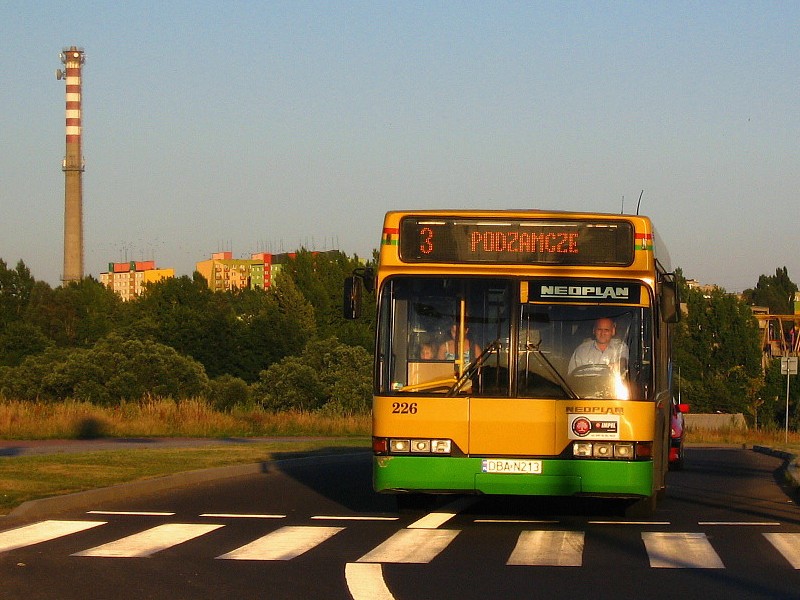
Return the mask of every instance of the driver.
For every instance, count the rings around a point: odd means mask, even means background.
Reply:
[[[627,346],[622,340],[615,338],[616,329],[614,321],[609,318],[600,318],[595,321],[593,332],[593,339],[588,339],[579,345],[574,352],[569,362],[568,371],[570,375],[576,368],[587,365],[606,365],[613,370],[622,373],[627,369],[629,350]]]

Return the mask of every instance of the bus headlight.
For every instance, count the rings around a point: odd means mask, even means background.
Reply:
[[[431,441],[426,439],[416,439],[411,441],[411,452],[416,453],[430,453],[431,447]]]
[[[389,449],[390,453],[408,453],[410,450],[410,440],[406,439],[391,439],[390,442]]]
[[[373,452],[378,455],[391,454],[450,455],[452,451],[452,441],[449,439],[430,439],[424,438],[420,439],[408,438],[373,438]]]
[[[634,443],[614,443],[614,454],[615,458],[626,459],[626,460],[634,458]]]
[[[640,460],[652,458],[651,444],[644,442],[622,442],[600,441],[591,442],[585,441],[577,441],[572,444],[573,453],[573,457],[578,458],[612,459],[623,460]]]

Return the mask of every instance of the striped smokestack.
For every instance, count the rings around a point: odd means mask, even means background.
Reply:
[[[66,149],[62,169],[65,175],[64,251],[64,267],[61,282],[80,281],[83,277],[83,228],[82,205],[82,173],[84,169],[81,146],[81,70],[85,60],[84,50],[73,46],[62,50],[61,61],[65,66],[65,71],[56,70],[57,79],[65,79],[66,83]]]

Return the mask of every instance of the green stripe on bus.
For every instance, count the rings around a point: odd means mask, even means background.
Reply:
[[[606,494],[624,496],[648,496],[652,494],[653,484],[653,463],[649,461],[610,461],[542,459],[542,474],[490,474],[481,472],[481,458],[418,457],[404,456],[381,456],[374,458],[373,483],[376,491],[410,491],[431,492],[447,490],[454,492],[477,492],[489,494],[542,495]]]

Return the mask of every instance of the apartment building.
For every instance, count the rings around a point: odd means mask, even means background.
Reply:
[[[144,290],[145,284],[156,282],[165,278],[174,277],[174,268],[160,269],[155,267],[155,261],[130,261],[132,262],[114,263],[108,263],[108,272],[100,273],[100,283],[111,289],[121,297],[123,301],[128,301],[140,295]]]
[[[213,253],[210,259],[196,263],[196,269],[208,282],[210,288],[214,291],[226,291],[238,289],[263,289],[269,286],[268,274],[265,279],[266,265],[263,257],[247,259],[233,259],[231,251]]]

